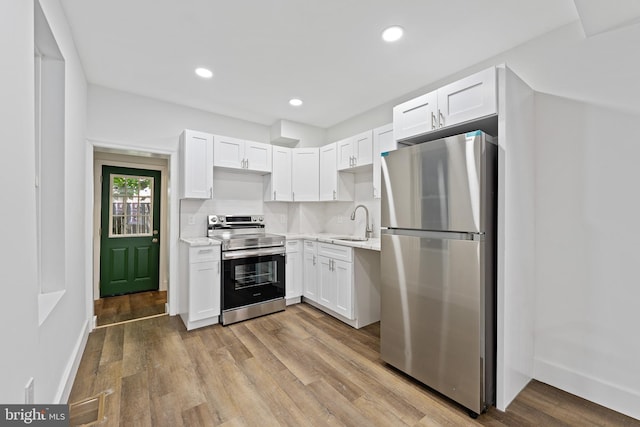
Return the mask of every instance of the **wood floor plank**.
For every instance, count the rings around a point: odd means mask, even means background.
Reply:
[[[225,427],[297,425],[304,426],[539,426],[640,426],[640,422],[534,380],[525,388],[504,413],[492,408],[474,420],[470,418],[464,408],[385,363],[379,356],[379,323],[356,330],[304,303],[287,307],[286,311],[228,326],[215,325],[188,332],[179,317],[162,316],[95,330],[90,334],[69,399],[77,401],[104,391],[108,392],[105,403],[106,417],[105,426],[135,425],[172,426],[221,426]]]
[[[308,386],[317,399],[322,402],[330,413],[332,414],[346,426],[357,427],[371,425],[371,420],[367,418],[359,411],[343,396],[335,391],[336,390],[321,378]]]
[[[123,356],[124,342],[124,325],[117,325],[107,329],[105,336],[103,348],[102,348],[100,364],[106,364],[115,361],[121,361]]]
[[[122,382],[120,419],[120,425],[125,426],[151,426],[151,408],[147,372],[141,372],[122,378]]]
[[[268,372],[262,369],[261,362],[253,358],[244,361],[241,366],[244,373],[255,388],[256,392],[259,396],[271,410],[279,425],[297,427],[306,424],[307,421],[305,415],[290,397],[284,391]]]
[[[155,395],[150,391],[151,424],[155,427],[180,427],[184,426],[182,411],[180,409],[180,397],[176,392],[172,392],[162,395]]]
[[[219,367],[215,362],[202,342],[201,336],[195,336],[185,340],[185,346],[189,352],[192,363],[198,376],[204,385],[203,390],[212,411],[212,416],[215,425],[224,423],[235,418],[239,418],[241,414],[240,410],[236,405],[236,401],[230,396],[223,377],[218,373]]]
[[[188,409],[182,412],[183,424],[185,427],[190,426],[188,427],[206,426],[210,426],[215,425],[214,420],[212,417],[211,412],[209,408],[209,404],[206,402]]]

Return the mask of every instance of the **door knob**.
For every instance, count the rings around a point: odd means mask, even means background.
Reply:
[[[157,243],[158,242],[158,238],[153,238],[152,241],[152,243]]]

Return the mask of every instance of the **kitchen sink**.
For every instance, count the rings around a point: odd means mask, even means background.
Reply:
[[[330,239],[335,240],[350,241],[357,242],[361,242],[366,241],[369,239],[365,237],[345,236],[335,236],[330,238]]]

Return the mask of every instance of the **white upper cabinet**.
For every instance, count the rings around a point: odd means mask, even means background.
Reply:
[[[344,170],[369,165],[371,165],[373,160],[373,144],[372,131],[369,130],[349,138],[336,142],[337,152],[337,165],[338,170]]]
[[[272,146],[269,144],[247,141],[235,138],[215,135],[214,140],[214,156],[213,158],[214,166],[235,169],[241,169],[249,171],[270,173],[272,168]]]
[[[266,172],[268,173],[272,171],[272,145],[257,142],[247,141],[245,143],[245,169],[262,172]]]
[[[213,185],[213,135],[205,133],[189,130],[184,130],[180,136],[179,146],[180,168],[180,198],[201,199],[209,199],[212,197]]]
[[[292,201],[292,151],[289,147],[273,146],[273,150],[272,171],[271,175],[265,175],[265,200],[270,201]]]
[[[319,201],[352,201],[354,197],[354,174],[350,173],[340,173],[337,169],[337,143],[331,143],[320,148],[320,167],[319,176],[320,180],[319,187],[320,192],[319,197]]]
[[[292,167],[291,171],[292,179],[292,201],[319,201],[319,148],[294,148],[292,151]]]
[[[398,105],[393,108],[393,115],[394,137],[397,142],[449,126],[492,115],[497,114],[497,82],[495,66],[487,69],[455,82],[441,88]]]
[[[401,140],[413,136],[422,134],[437,129],[437,94],[435,91],[418,97],[398,105],[393,108],[393,115],[394,139]]]
[[[496,71],[495,67],[492,67],[441,88],[437,91],[438,97],[439,127],[449,126],[497,113],[497,94],[496,90],[497,86]]]
[[[393,129],[393,124],[389,124],[373,129],[373,151],[374,155],[373,164],[373,198],[381,198],[381,154],[387,152],[392,151],[397,149],[397,143],[394,138]]]

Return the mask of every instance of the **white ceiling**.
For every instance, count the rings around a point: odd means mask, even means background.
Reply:
[[[179,0],[60,0],[68,19],[87,78],[90,83],[268,125],[280,118],[323,127],[328,127],[433,82],[579,18],[574,0]],[[405,27],[405,38],[394,44],[387,44],[380,39],[381,31],[390,24]],[[204,80],[195,76],[194,69],[199,66],[212,68],[214,79]],[[287,105],[292,96],[304,100],[304,106],[296,108]]]

